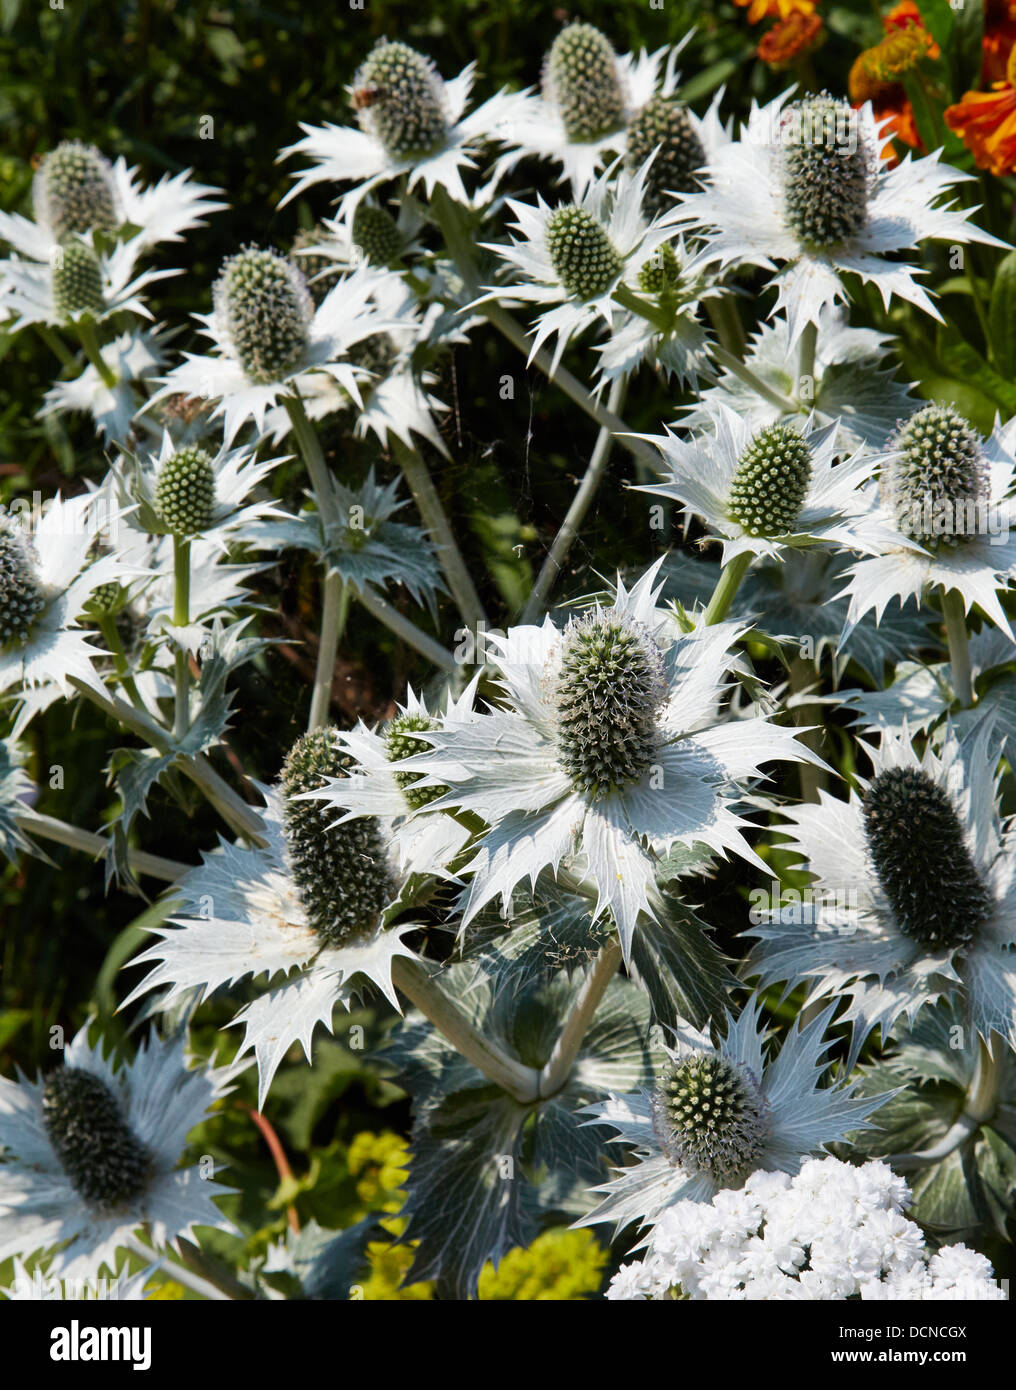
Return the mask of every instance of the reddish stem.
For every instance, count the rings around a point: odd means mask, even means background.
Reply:
[[[280,1181],[292,1181],[294,1176],[281,1142],[271,1123],[259,1112],[248,1107],[244,1107],[260,1131],[267,1144],[276,1167]],[[287,1207],[287,1217],[289,1225],[294,1234],[300,1234],[300,1224],[296,1206],[290,1203]]]

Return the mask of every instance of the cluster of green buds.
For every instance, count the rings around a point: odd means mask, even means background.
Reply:
[[[880,498],[892,514],[899,530],[931,549],[957,546],[963,539],[987,527],[987,509],[990,499],[989,473],[982,449],[981,437],[971,424],[951,406],[931,403],[914,413],[896,434],[880,480]]]
[[[674,201],[670,194],[693,192],[700,186],[698,176],[706,162],[706,152],[686,107],[677,98],[656,95],[634,115],[628,129],[626,152],[626,163],[631,170],[638,169],[656,152],[646,180],[643,202],[645,212],[651,217],[667,209]]]
[[[552,266],[563,288],[571,295],[582,300],[595,298],[605,293],[618,278],[624,267],[624,261],[603,227],[586,209],[573,204],[558,208],[548,217],[545,234],[547,250]]]
[[[193,445],[176,451],[161,464],[156,479],[154,502],[157,515],[168,532],[179,537],[193,536],[205,531],[212,525],[215,503],[215,478],[212,457],[204,450]]]
[[[92,242],[81,237],[111,237],[120,226],[112,167],[96,148],[78,141],[65,141],[43,157],[33,183],[33,199],[37,220],[50,228],[55,243],[52,252],[52,288],[54,309],[64,322],[81,315],[100,315],[105,307],[100,260]]]
[[[358,247],[363,258],[372,265],[387,266],[398,260],[402,250],[402,238],[395,220],[384,208],[362,201],[357,206],[352,218],[351,233],[353,244]]]
[[[414,755],[427,752],[431,746],[427,741],[415,735],[438,727],[437,721],[429,716],[404,712],[390,721],[384,735],[386,757],[391,762],[399,762]],[[401,771],[396,769],[393,774],[411,808],[417,810],[429,804],[449,790],[443,786],[432,786],[418,787],[422,774],[414,771]]]
[[[933,951],[952,950],[968,945],[992,911],[991,896],[972,857],[957,810],[948,792],[922,769],[895,766],[876,775],[864,795],[863,814],[866,837],[873,867],[900,929]]]
[[[17,643],[23,644],[27,642],[35,622],[45,606],[45,596],[38,576],[36,558],[29,540],[15,527],[0,522],[0,648]]]
[[[119,226],[113,172],[108,160],[94,147],[78,141],[64,141],[42,158],[33,183],[33,200],[37,219],[50,227],[55,241],[63,242],[71,237],[96,231],[112,236]]]

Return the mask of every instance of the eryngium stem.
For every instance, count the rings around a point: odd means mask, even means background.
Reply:
[[[394,983],[430,1021],[458,1052],[493,1082],[511,1095],[521,1104],[531,1103],[540,1097],[540,1073],[505,1053],[494,1043],[479,1032],[461,1008],[445,992],[437,981],[420,962],[397,956],[392,963],[392,978]]]

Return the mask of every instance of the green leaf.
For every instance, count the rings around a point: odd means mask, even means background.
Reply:
[[[996,268],[989,309],[989,322],[992,338],[995,365],[1000,373],[1007,378],[1016,378],[1016,249],[1005,256]]]
[[[313,1300],[346,1300],[365,1262],[366,1243],[379,1228],[377,1217],[370,1215],[339,1233],[322,1228],[314,1221],[306,1223],[298,1235],[288,1239],[288,1252],[291,1256],[293,1272],[299,1280],[306,1297]]]
[[[945,54],[948,50],[956,18],[956,14],[949,0],[920,0],[920,13],[924,24]]]
[[[0,1050],[4,1050],[20,1029],[31,1019],[32,1015],[30,1010],[11,1008],[0,1011]]]
[[[593,923],[589,901],[572,894],[544,874],[534,894],[518,891],[513,896],[511,923],[507,927],[496,905],[482,910],[470,927],[462,957],[476,964],[498,989],[522,989],[551,978],[560,968],[571,969],[588,963],[613,933],[613,927],[605,916]]]
[[[755,56],[755,45],[749,45],[736,56],[724,59],[712,64],[699,72],[682,85],[679,92],[681,101],[689,104],[709,96],[736,73],[742,69],[745,63]]]
[[[923,1224],[945,1230],[958,1231],[977,1224],[980,1218],[979,1208],[974,1199],[967,1176],[964,1151],[957,1149],[931,1168],[908,1175],[914,1199],[907,1215]]]
[[[981,0],[953,0],[949,7],[954,21],[952,36],[948,50],[943,46],[943,53],[950,61],[953,74],[953,97],[958,100],[964,92],[979,86],[983,58],[982,47],[984,24],[984,5]],[[924,17],[927,0],[922,0],[921,12]]]
[[[659,922],[641,921],[634,937],[632,952],[632,976],[649,995],[657,1022],[673,1030],[682,1019],[701,1029],[724,1012],[727,1004],[727,990],[736,982],[730,972],[728,959],[710,940],[708,928],[690,907],[668,894],[664,894],[666,910]]]
[[[943,344],[941,354],[943,363],[950,372],[961,378],[973,383],[997,405],[1002,407],[1007,418],[1016,414],[1016,383],[994,370],[970,344],[960,341]]]
[[[612,981],[593,1019],[567,1084],[553,1097],[524,1106],[492,1085],[420,1017],[411,1015],[395,1037],[388,1053],[416,1104],[406,1213],[410,1218],[406,1239],[420,1241],[407,1281],[436,1280],[441,1295],[459,1299],[474,1297],[481,1268],[515,1246],[527,1246],[549,1218],[588,1209],[587,1190],[607,1176],[608,1151],[576,1112],[604,1094],[628,1092],[650,1083],[662,1057],[646,1048],[651,1016],[646,995],[620,976]],[[531,981],[528,988],[504,989],[470,961],[445,968],[441,982],[467,1012],[476,1027],[534,1067],[545,1063],[582,980],[561,972],[549,981]]]

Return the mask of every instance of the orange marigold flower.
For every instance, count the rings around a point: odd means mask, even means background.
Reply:
[[[877,44],[861,53],[852,66],[848,80],[848,89],[852,103],[858,107],[870,100],[876,118],[885,122],[884,132],[910,147],[923,151],[912,107],[901,80],[922,58],[937,59],[940,55],[940,48],[926,29],[915,0],[902,0],[883,19],[885,37]],[[881,156],[891,165],[899,162],[891,144],[885,143]]]
[[[883,26],[887,32],[897,29],[904,29],[914,24],[924,29],[924,22],[915,0],[901,0],[883,18]],[[934,51],[928,55],[936,58],[941,55],[938,46],[933,44]]]
[[[1012,46],[1008,55],[1004,80],[993,83],[989,92],[968,91],[960,102],[947,108],[944,114],[946,124],[961,137],[973,154],[978,167],[989,170],[997,176],[1012,172],[1016,167],[1016,46]]]
[[[889,83],[897,82],[923,58],[940,57],[940,51],[928,31],[919,23],[910,22],[889,29],[883,39],[863,55],[870,71],[877,79]]]
[[[760,40],[757,51],[758,57],[767,64],[778,69],[788,67],[815,48],[821,37],[823,26],[821,18],[815,14],[805,14],[797,12],[776,23]]]
[[[782,21],[793,14],[809,15],[816,9],[815,0],[735,0],[735,5],[748,8],[748,21],[753,24],[765,18],[774,17]]]

